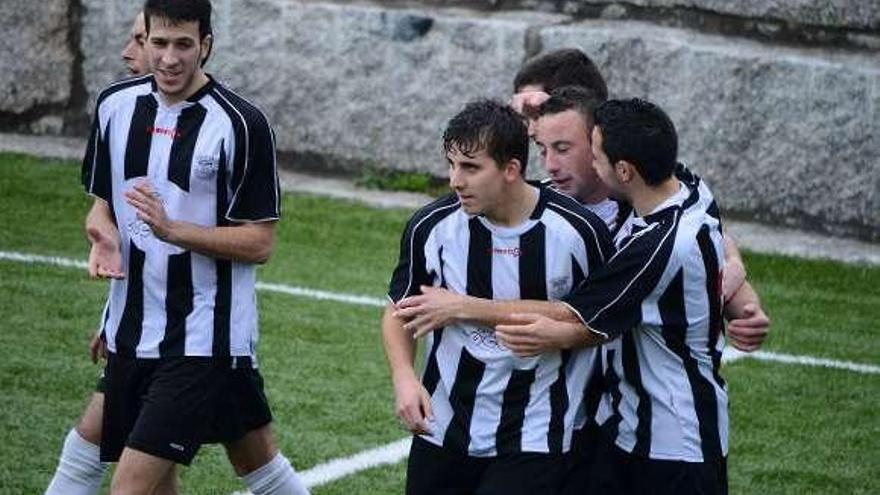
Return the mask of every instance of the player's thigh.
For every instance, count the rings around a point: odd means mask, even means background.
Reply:
[[[515,495],[554,494],[558,492],[566,473],[568,459],[560,454],[523,453],[498,457],[489,466],[483,475],[479,486],[475,493],[479,495]]]
[[[149,495],[155,493],[160,493],[159,488],[168,484],[168,478],[174,476],[174,462],[169,460],[127,447],[122,452],[111,483],[111,495]]]
[[[475,459],[465,455],[453,454],[418,437],[414,437],[407,464],[406,495],[458,495],[473,494],[487,465],[488,461],[483,459]]]
[[[104,400],[104,394],[100,392],[94,392],[91,396],[76,427],[77,431],[82,438],[95,445],[100,445],[102,428]]]

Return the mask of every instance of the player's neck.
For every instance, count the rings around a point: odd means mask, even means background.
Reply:
[[[186,100],[196,93],[210,81],[210,80],[206,73],[199,69],[193,76],[192,79],[185,90],[172,94],[168,94],[160,90],[159,93],[163,103],[168,106],[171,106]]]
[[[680,182],[674,176],[655,186],[650,186],[643,183],[638,186],[639,191],[632,195],[631,201],[633,208],[639,216],[645,216],[650,214],[661,204],[679,192],[680,188]]]
[[[537,205],[539,194],[538,189],[530,185],[523,180],[518,182],[511,186],[506,199],[491,213],[487,212],[486,217],[489,221],[496,225],[504,227],[513,227],[519,225],[529,218]]]

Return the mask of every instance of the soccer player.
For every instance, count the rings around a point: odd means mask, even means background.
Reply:
[[[549,93],[566,86],[579,86],[585,89],[595,101],[604,101],[608,95],[607,86],[597,66],[582,51],[568,48],[551,51],[537,56],[527,61],[515,76],[512,106],[530,118],[530,134],[535,135],[539,107],[549,98]],[[608,222],[612,231],[628,211],[627,205],[614,216],[614,210],[621,206],[620,202],[608,197],[607,187],[597,179],[591,165],[590,138],[591,128],[584,122],[578,122],[573,113],[561,115],[555,120],[568,120],[573,126],[556,146],[543,147],[543,165],[554,186],[577,199]],[[726,334],[730,342],[738,349],[749,352],[759,349],[768,334],[769,321],[761,306],[757,294],[746,280],[745,267],[736,245],[729,237],[725,237],[725,257],[723,286],[725,297],[725,313],[729,321]],[[564,131],[557,124],[552,131]]]
[[[103,320],[108,352],[101,457],[103,461],[119,461],[111,487],[113,493],[153,493],[173,475],[175,463],[188,464],[202,443],[222,442],[235,469],[254,493],[307,493],[286,458],[278,451],[271,429],[271,414],[254,361],[257,332],[254,264],[267,261],[274,243],[274,226],[280,215],[274,136],[261,111],[205,74],[201,68],[212,43],[209,0],[148,0],[144,7],[149,65],[154,75],[113,84],[99,95],[93,130],[82,169],[86,191],[106,202],[118,229],[124,278],[113,280]]]
[[[46,495],[90,495],[98,492],[107,466],[100,461],[99,450],[104,397],[103,371],[95,391],[92,395],[77,425],[70,430],[64,442],[56,471],[46,491]],[[92,245],[89,257],[89,272],[92,277],[104,277],[115,278],[121,276],[121,259],[118,254],[118,232],[108,214],[101,214],[101,209],[107,209],[107,203],[96,197],[86,223],[87,236]],[[129,40],[120,54],[130,75],[140,76],[149,72],[144,47],[146,36],[143,12],[139,12],[130,27]],[[90,352],[93,362],[104,356],[104,343],[101,331],[97,331],[89,343]]]
[[[590,367],[597,356],[593,349],[553,351],[522,359],[498,342],[491,328],[469,322],[454,323],[428,338],[426,367],[420,383],[413,368],[415,341],[394,313],[394,303],[419,292],[421,286],[443,287],[452,292],[497,300],[527,298],[552,301],[568,293],[605,260],[611,239],[603,222],[572,199],[552,189],[529,185],[524,178],[528,148],[527,129],[522,119],[510,108],[488,100],[470,104],[450,121],[443,138],[453,193],[421,209],[411,218],[402,237],[399,262],[390,283],[389,303],[383,318],[383,339],[395,389],[397,414],[405,427],[416,434],[407,466],[407,494],[481,493],[486,494],[555,493],[566,470],[563,455],[570,448],[573,426],[588,374],[572,371]]]

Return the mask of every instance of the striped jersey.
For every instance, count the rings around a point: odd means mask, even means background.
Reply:
[[[620,448],[635,455],[654,459],[699,462],[721,459],[728,451],[728,418],[726,385],[719,373],[723,342],[721,279],[724,254],[718,210],[710,191],[698,177],[686,171],[679,170],[680,190],[647,216],[639,217],[632,213],[615,237],[617,253],[566,300],[586,324],[614,339],[603,346],[604,392],[598,418]]]
[[[422,208],[410,220],[401,239],[400,258],[390,283],[389,298],[394,302],[419,293],[420,285],[442,287],[456,293],[497,300],[556,300],[569,293],[606,259],[613,245],[604,223],[569,197],[548,188],[538,188],[539,200],[530,218],[516,227],[500,227],[481,216],[469,216],[453,194]],[[581,404],[588,374],[582,370],[590,369],[599,354],[593,349],[557,351],[530,358],[519,358],[495,339],[494,329],[463,321],[433,332],[427,340],[423,384],[432,398],[434,418],[432,433],[422,438],[451,451],[481,457],[522,452],[562,453],[570,448],[572,429]]]
[[[99,95],[89,143],[83,162],[82,179],[87,192],[109,203],[119,232],[125,279],[112,281],[103,316],[103,329],[110,352],[141,358],[176,356],[253,356],[258,336],[254,265],[209,257],[159,240],[125,200],[123,193],[134,185],[147,179],[162,201],[169,218],[209,227],[229,225],[234,222],[274,221],[280,217],[279,186],[276,169],[274,135],[264,115],[256,107],[212,79],[188,99],[169,106],[160,97],[152,75],[116,82]]]

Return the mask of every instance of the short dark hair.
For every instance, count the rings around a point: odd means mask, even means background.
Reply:
[[[588,131],[592,128],[594,121],[594,110],[606,100],[588,88],[580,86],[563,86],[552,91],[549,98],[542,103],[538,108],[537,112],[538,116],[552,115],[564,112],[569,110],[573,110],[580,114],[585,124]]]
[[[517,158],[521,165],[520,173],[524,175],[528,160],[528,130],[523,118],[510,107],[494,100],[483,99],[468,103],[465,108],[450,120],[443,135],[443,144],[445,153],[450,153],[454,148],[463,154],[470,157],[482,149],[500,165]]]
[[[609,100],[598,107],[595,111],[595,125],[601,129],[603,150],[612,164],[622,160],[632,163],[647,185],[658,185],[671,176],[676,168],[678,144],[676,130],[668,115],[655,104],[636,98],[623,100]]]
[[[545,92],[549,93],[562,86],[582,86],[592,91],[603,101],[608,98],[607,85],[596,64],[581,50],[572,48],[565,48],[552,51],[538,55],[528,60],[520,69],[514,79],[514,92],[518,92],[523,87],[529,85],[541,85]]]
[[[146,0],[143,9],[145,20],[145,27],[149,34],[152,16],[166,18],[173,23],[192,22],[198,22],[200,39],[212,34],[211,16],[212,8],[210,0]]]

